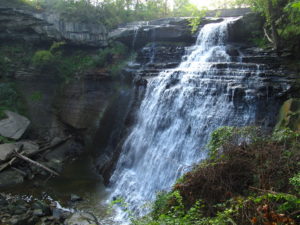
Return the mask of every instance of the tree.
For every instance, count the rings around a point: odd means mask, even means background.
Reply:
[[[251,7],[254,11],[258,12],[265,17],[266,21],[264,28],[264,32],[266,37],[272,44],[274,48],[278,51],[282,50],[284,42],[290,42],[291,39],[295,39],[295,36],[299,37],[300,33],[300,0],[240,0],[236,0],[235,3],[237,5],[245,4]],[[285,43],[285,47],[287,46]]]

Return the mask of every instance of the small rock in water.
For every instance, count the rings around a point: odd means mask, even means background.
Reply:
[[[34,202],[32,206],[35,210],[41,210],[44,215],[46,214],[49,215],[51,214],[51,211],[49,205],[48,205],[44,202],[39,200],[39,201]]]
[[[41,209],[36,209],[33,211],[33,215],[36,216],[43,216],[44,214],[43,210]]]
[[[81,201],[83,200],[81,197],[75,194],[71,194],[70,199],[72,202]]]

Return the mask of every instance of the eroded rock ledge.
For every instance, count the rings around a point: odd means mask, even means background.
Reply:
[[[3,6],[0,3],[0,40],[20,41],[24,41],[32,43],[41,42],[65,41],[73,45],[81,45],[95,47],[102,47],[107,46],[107,31],[104,25],[97,23],[85,23],[69,21],[63,18],[58,14],[47,12],[39,12],[28,10],[12,8]]]

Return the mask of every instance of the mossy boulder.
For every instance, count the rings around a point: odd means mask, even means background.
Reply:
[[[286,101],[285,101],[280,110],[278,122],[276,126],[276,129],[283,128],[289,128],[295,131],[300,131],[300,99],[293,98]]]

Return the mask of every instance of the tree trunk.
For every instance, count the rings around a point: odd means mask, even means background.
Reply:
[[[268,0],[267,4],[269,17],[269,21],[271,29],[271,33],[274,46],[275,50],[280,50],[281,46],[281,42],[280,37],[277,30],[275,22],[276,20],[274,9],[272,2],[272,0]]]

